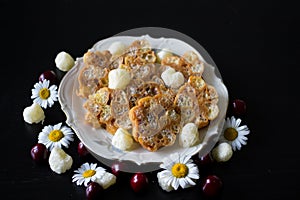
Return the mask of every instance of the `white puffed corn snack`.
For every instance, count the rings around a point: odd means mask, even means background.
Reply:
[[[198,127],[193,123],[188,123],[182,128],[182,132],[179,135],[179,145],[185,148],[188,147],[190,147],[196,144],[199,140],[199,136]]]
[[[65,172],[70,169],[73,163],[73,160],[71,156],[66,153],[65,152],[64,150],[58,147],[54,147],[51,151],[49,158],[49,163],[51,170],[57,173],[57,174],[61,174]]]
[[[165,49],[160,50],[157,54],[157,59],[159,62],[165,58],[169,56],[170,56],[174,55],[170,52],[170,50],[163,48]]]
[[[23,112],[23,115],[24,121],[30,124],[34,123],[38,123],[42,121],[42,123],[45,118],[45,115],[43,110],[39,104],[35,103],[34,103],[30,106],[25,108]]]
[[[225,142],[218,144],[217,147],[215,147],[212,151],[212,155],[215,161],[216,160],[218,162],[225,162],[229,160],[232,156],[233,155],[233,151],[231,145]]]
[[[126,49],[126,45],[123,43],[119,41],[115,41],[117,42],[114,42],[110,45],[108,49],[110,53],[111,53],[113,57],[116,57],[122,55],[124,52],[125,54]]]
[[[168,67],[161,75],[161,77],[166,85],[169,87],[174,88],[179,88],[182,84],[183,86],[184,81],[184,77],[182,73],[180,72],[176,72],[174,68]]]
[[[132,136],[127,130],[120,128],[118,128],[114,135],[112,139],[112,145],[119,149],[124,151],[129,150],[132,148],[134,142]]]
[[[56,67],[62,71],[66,72],[67,71],[68,71],[73,67],[75,63],[74,60],[71,55],[63,51],[61,52],[56,56],[55,61]]]
[[[116,176],[108,172],[104,172],[104,174],[100,177],[102,178],[96,178],[95,182],[96,182],[100,185],[101,185],[103,189],[106,189],[112,185],[116,183]]]
[[[158,182],[161,188],[166,191],[169,192],[173,190],[174,190],[174,189],[171,184],[168,184],[168,177],[164,177],[162,176],[163,170],[162,172],[158,172],[157,175]]]
[[[108,75],[108,87],[112,89],[125,89],[126,87],[129,83],[131,79],[130,72],[129,72],[124,69],[114,69],[110,71]]]

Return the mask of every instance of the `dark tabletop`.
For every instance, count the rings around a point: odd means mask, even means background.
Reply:
[[[85,162],[98,162],[92,156],[82,157],[77,156],[77,137],[67,151],[74,159],[73,168],[61,175],[52,172],[48,165],[38,165],[30,158],[30,148],[37,143],[37,137],[44,125],[54,124],[66,121],[66,116],[61,110],[58,102],[45,111],[46,118],[44,124],[31,125],[24,122],[22,114],[25,107],[31,105],[31,90],[42,72],[50,69],[56,72],[60,80],[65,74],[55,67],[54,58],[61,51],[66,51],[75,58],[80,57],[96,42],[127,30],[142,27],[162,27],[178,31],[187,35],[203,46],[217,65],[229,93],[229,99],[243,99],[247,104],[247,112],[241,121],[250,128],[248,144],[239,151],[234,152],[233,156],[228,162],[214,165],[202,173],[218,175],[222,180],[224,185],[221,195],[215,199],[295,199],[300,197],[300,187],[299,116],[298,80],[299,74],[299,13],[297,5],[288,1],[243,1],[233,0],[211,1],[207,0],[201,1],[164,2],[141,1],[137,3],[126,3],[95,1],[78,1],[74,0],[27,2],[0,0],[1,48],[1,123],[0,196],[9,199],[85,199],[85,188],[72,183],[73,171]],[[103,192],[103,199],[180,199],[206,199],[203,195],[199,184],[192,188],[166,193],[158,186],[155,172],[149,174],[150,183],[145,193],[137,195],[131,189],[129,183],[130,174],[126,174],[119,179],[116,184]]]

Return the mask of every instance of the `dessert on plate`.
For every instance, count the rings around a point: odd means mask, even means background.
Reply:
[[[83,66],[79,71],[77,79],[79,87],[77,91],[77,97],[85,100],[83,106],[86,112],[84,120],[94,128],[99,129],[104,129],[110,134],[114,135],[116,131],[120,128],[127,131],[132,134],[133,139],[142,147],[150,152],[154,152],[164,147],[173,145],[184,126],[189,123],[194,123],[199,130],[208,126],[210,122],[218,116],[219,112],[218,102],[219,98],[218,93],[214,86],[207,83],[202,75],[205,69],[204,64],[195,51],[187,51],[181,55],[173,53],[172,49],[159,49],[153,48],[148,40],[144,39],[138,39],[129,44],[124,44],[120,42],[111,44],[110,48],[103,50],[97,50],[93,49],[86,52],[83,57]]]

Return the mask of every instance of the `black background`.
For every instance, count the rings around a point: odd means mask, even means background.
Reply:
[[[72,169],[61,175],[56,174],[46,165],[36,165],[30,157],[30,149],[37,141],[37,137],[43,126],[42,124],[30,125],[24,122],[22,114],[24,108],[31,105],[31,90],[43,71],[53,69],[61,79],[64,74],[55,67],[54,58],[61,51],[66,51],[75,58],[80,57],[96,42],[126,30],[141,27],[164,27],[184,33],[198,42],[206,49],[217,65],[229,92],[230,100],[238,98],[243,99],[247,104],[247,113],[242,119],[242,124],[247,124],[251,132],[249,136],[248,144],[234,154],[231,160],[225,163],[215,165],[206,172],[216,174],[222,179],[224,187],[218,199],[295,199],[300,197],[300,178],[299,123],[299,101],[297,97],[299,82],[299,7],[292,1],[268,1],[211,0],[169,2],[161,1],[117,2],[64,0],[60,1],[25,1],[21,2],[0,0],[1,66],[1,96],[0,100],[1,110],[1,149],[0,186],[1,196],[11,199],[85,199],[85,189],[71,182],[73,171],[86,161],[95,162],[92,157],[81,158],[76,155],[76,139],[68,150],[74,160]],[[103,199],[196,199],[206,199],[201,192],[200,184],[192,188],[168,193],[161,190],[156,181],[154,173],[149,173],[150,183],[147,191],[139,195],[132,191],[128,182],[130,174],[126,174],[113,186],[103,192]],[[46,119],[43,125],[54,124],[65,120],[65,116],[57,101],[54,106],[45,111]]]

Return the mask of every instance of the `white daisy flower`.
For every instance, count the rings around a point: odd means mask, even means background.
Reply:
[[[42,107],[46,109],[48,105],[50,107],[55,103],[53,102],[58,100],[57,86],[55,85],[51,85],[49,88],[50,81],[45,79],[43,82],[40,81],[34,85],[34,89],[32,89],[32,94],[31,99],[34,99],[33,102],[38,104]]]
[[[39,134],[38,139],[38,143],[43,143],[50,151],[55,147],[63,148],[61,147],[63,146],[68,147],[70,143],[70,141],[73,141],[74,140],[73,136],[74,134],[72,130],[66,126],[62,126],[62,123],[60,123],[53,126],[51,125],[45,126]]]
[[[97,164],[95,164],[84,163],[78,169],[73,172],[77,173],[73,175],[72,178],[72,182],[76,182],[77,185],[82,185],[83,182],[86,187],[90,181],[94,181],[98,178],[100,178],[104,175],[105,171],[105,169],[101,167],[97,167]]]
[[[231,145],[233,150],[240,150],[242,146],[247,144],[246,140],[249,139],[245,136],[247,135],[251,132],[250,131],[247,126],[247,125],[240,126],[241,122],[241,119],[236,119],[233,115],[231,118],[227,118],[223,128],[223,130],[219,140],[220,144],[222,142],[226,142],[230,144]]]
[[[193,163],[193,161],[190,156],[184,155],[182,155],[177,152],[172,154],[167,158],[163,160],[163,163],[159,166],[164,169],[165,169],[157,174],[158,179],[161,187],[169,192],[172,188],[173,189],[177,190],[180,185],[183,189],[186,188],[196,185],[195,179],[199,179],[199,171],[197,165]]]

